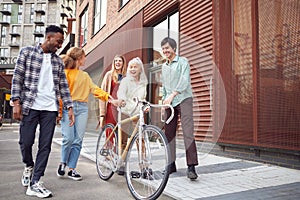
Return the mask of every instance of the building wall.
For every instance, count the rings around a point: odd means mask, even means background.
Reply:
[[[152,0],[129,1],[123,8],[119,9],[119,0],[107,0],[107,21],[105,26],[98,33],[94,35],[92,29],[93,31],[93,16],[94,8],[93,1],[84,0],[80,2],[82,3],[78,3],[76,18],[77,24],[77,36],[75,42],[77,44],[79,44],[80,19],[80,16],[84,10],[88,7],[88,15],[89,22],[88,29],[89,31],[87,44],[83,47],[87,54],[88,54],[117,30],[121,28],[121,27],[141,10],[147,4]]]
[[[220,96],[216,100],[219,105],[226,105],[225,119],[225,123],[217,127],[223,131],[216,139],[217,142],[247,146],[250,148],[259,149],[272,148],[284,150],[291,150],[299,154],[300,146],[299,132],[300,128],[299,120],[300,116],[299,103],[299,74],[300,64],[297,60],[299,59],[299,14],[300,2],[295,0],[287,1],[269,1],[265,0],[257,1],[235,1],[228,0],[224,1],[214,1],[214,28],[215,32],[214,41],[214,57],[223,80],[227,102],[224,102],[224,98]]]
[[[0,24],[0,33],[3,26],[7,27],[7,33],[5,37],[5,45],[1,45],[1,48],[9,48],[9,56],[13,57],[18,55],[20,49],[25,46],[32,45],[36,45],[34,31],[35,33],[36,24],[41,21],[40,25],[45,28],[49,25],[55,24],[62,27],[67,35],[67,23],[66,18],[71,17],[75,17],[75,3],[71,0],[66,1],[61,0],[53,1],[44,0],[36,1],[34,0],[22,1],[20,3],[16,3],[11,0],[0,1],[0,10],[2,10],[4,4],[11,4],[11,18],[8,24]],[[12,27],[14,26],[18,27],[16,32],[20,34],[17,38],[18,47],[10,47],[11,40],[12,36],[9,34],[13,32]],[[63,8],[62,4],[66,5],[67,4],[71,6],[72,10],[67,10]],[[31,5],[34,4],[36,9],[31,13]],[[19,5],[23,5],[23,12],[19,12]],[[22,15],[22,22],[18,22],[18,15]],[[65,12],[66,17],[62,20],[61,12]],[[43,31],[40,36],[42,42],[45,35]],[[40,6],[41,3],[45,4],[44,10]],[[3,20],[3,15],[4,14],[0,13],[0,20]],[[31,23],[30,18],[31,14],[33,15],[33,20]],[[40,12],[44,11],[44,13]]]
[[[122,8],[118,10],[118,1],[110,1],[108,7],[108,22],[95,36],[90,31],[87,43],[84,47],[88,54],[86,69],[97,64],[97,60],[104,58],[103,72],[109,67],[113,57],[118,52],[126,55],[128,60],[135,55],[141,56],[145,62],[151,61],[148,46],[151,42],[151,35],[146,31],[139,32],[137,37],[120,37],[124,32],[139,28],[152,27],[159,23],[167,15],[176,10],[180,13],[179,21],[180,27],[179,54],[186,57],[190,60],[192,85],[195,96],[194,117],[196,123],[195,134],[198,141],[209,141],[216,143],[240,145],[249,148],[269,148],[299,150],[299,123],[294,123],[299,117],[299,106],[296,100],[300,92],[288,86],[298,84],[299,62],[294,62],[297,58],[298,44],[294,38],[298,37],[296,27],[286,32],[294,35],[284,35],[286,26],[279,19],[276,24],[277,30],[272,30],[278,46],[272,46],[270,42],[265,42],[269,37],[259,33],[270,25],[264,20],[259,24],[259,13],[263,15],[269,2],[264,0],[260,1],[204,0],[200,1],[176,0],[161,1],[157,0],[139,2],[132,0]],[[289,13],[282,13],[288,8],[296,10],[300,7],[299,1],[275,1],[270,3],[276,9],[282,11],[281,16],[289,16]],[[292,53],[292,57],[286,56],[281,48],[285,41],[296,48],[291,48],[285,52]],[[297,27],[299,17],[296,13],[292,18],[288,17],[286,21]],[[87,6],[88,1],[84,1],[79,5],[78,14]],[[266,67],[266,56],[270,56],[275,60]],[[92,12],[89,11],[89,30],[92,26]],[[266,68],[274,68],[275,63],[277,69],[268,74]],[[271,50],[266,54],[258,54],[265,51],[266,45]],[[295,80],[289,80],[293,73]],[[137,47],[129,46],[135,42]],[[293,62],[292,69],[288,62]],[[277,78],[269,78],[275,74]],[[284,88],[293,90],[286,92]],[[264,64],[264,70],[259,69]],[[292,38],[293,42],[286,39]],[[88,8],[92,8],[91,2]],[[280,83],[280,87],[275,86]]]
[[[195,134],[198,140],[211,140],[212,134],[212,100],[210,95],[212,71],[212,0],[205,1],[200,4],[195,1],[181,1],[175,0],[159,1],[155,0],[151,1],[129,1],[122,9],[118,9],[119,1],[114,0],[108,2],[107,19],[106,25],[94,36],[92,32],[93,24],[93,2],[83,1],[78,5],[77,14],[77,30],[79,34],[80,16],[85,9],[88,8],[89,17],[89,23],[88,27],[89,31],[87,43],[83,47],[87,53],[87,60],[85,68],[86,70],[100,59],[104,58],[104,66],[103,73],[110,67],[111,62],[115,54],[125,54],[128,61],[132,56],[138,56],[142,57],[144,62],[148,62],[147,53],[149,44],[145,43],[148,38],[138,36],[134,37],[127,36],[133,34],[146,34],[147,30],[137,30],[146,27],[150,27],[159,22],[172,11],[179,10],[181,16],[180,19],[182,37],[178,47],[181,55],[190,59],[192,70],[192,80],[194,88],[195,97],[194,102]],[[193,52],[189,50],[197,47],[205,49],[205,53],[202,50]],[[202,59],[197,60],[198,53],[202,54]],[[75,41],[79,42],[79,37],[77,36]],[[185,36],[189,37],[188,40]],[[191,40],[193,44],[190,44]]]

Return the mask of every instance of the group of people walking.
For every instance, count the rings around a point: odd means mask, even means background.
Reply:
[[[104,75],[101,87],[97,86],[86,72],[82,71],[80,67],[85,65],[86,55],[83,49],[78,47],[71,47],[65,55],[58,56],[56,52],[63,44],[63,32],[61,28],[53,25],[47,27],[45,41],[41,44],[34,47],[25,47],[21,49],[16,64],[12,81],[11,100],[13,107],[13,115],[15,119],[20,120],[20,137],[19,141],[22,157],[25,167],[22,177],[22,185],[28,187],[25,194],[42,198],[53,196],[52,192],[45,187],[40,180],[45,171],[51,149],[51,145],[57,120],[61,121],[62,138],[61,155],[61,161],[58,165],[57,174],[60,178],[65,175],[74,180],[81,180],[82,176],[76,169],[88,120],[88,95],[92,94],[99,99],[100,117],[99,122],[101,127],[108,123],[117,124],[117,107],[122,105],[122,116],[126,117],[136,114],[133,98],[145,99],[147,93],[146,89],[148,82],[143,63],[139,57],[131,59],[127,65],[125,57],[121,55],[116,55],[113,60],[111,70]],[[176,130],[179,116],[181,121],[186,152],[187,170],[187,177],[194,181],[198,176],[194,167],[198,164],[196,145],[194,137],[193,111],[192,106],[193,102],[190,78],[190,67],[186,58],[176,55],[176,41],[168,36],[161,43],[163,53],[167,61],[162,67],[163,104],[170,104],[174,107],[175,113],[173,120],[165,126],[165,133],[169,143],[171,154],[170,173],[176,173]],[[38,151],[34,162],[32,154],[32,147],[34,143],[36,130],[39,124],[39,132]],[[128,133],[125,128],[122,132],[122,147],[126,146]],[[170,109],[165,109],[166,118],[170,116]],[[124,173],[120,170],[120,176]]]

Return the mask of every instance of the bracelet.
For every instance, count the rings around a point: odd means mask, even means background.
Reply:
[[[105,115],[100,115],[100,117],[105,117]]]

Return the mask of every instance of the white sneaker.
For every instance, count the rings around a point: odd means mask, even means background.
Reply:
[[[30,186],[28,186],[26,193],[26,195],[39,197],[40,198],[44,198],[52,196],[52,192],[48,190],[44,187],[43,182],[39,182],[41,181],[37,182]]]
[[[25,167],[24,172],[23,170],[23,174],[21,180],[22,185],[25,187],[29,185],[31,179],[33,168],[32,166],[28,167]]]

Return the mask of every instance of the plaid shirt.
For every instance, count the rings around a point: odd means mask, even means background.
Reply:
[[[13,77],[12,79],[11,98],[12,101],[19,99],[22,106],[22,114],[27,115],[32,106],[37,95],[40,70],[42,65],[43,59],[43,50],[39,45],[34,47],[32,46],[22,48],[17,59]],[[64,66],[63,62],[59,56],[52,52],[51,58],[52,70],[53,74],[54,88],[56,95],[56,101],[58,109],[59,107],[59,103],[58,99],[61,97],[65,108],[73,107],[72,101],[69,90],[68,83],[64,71]]]

